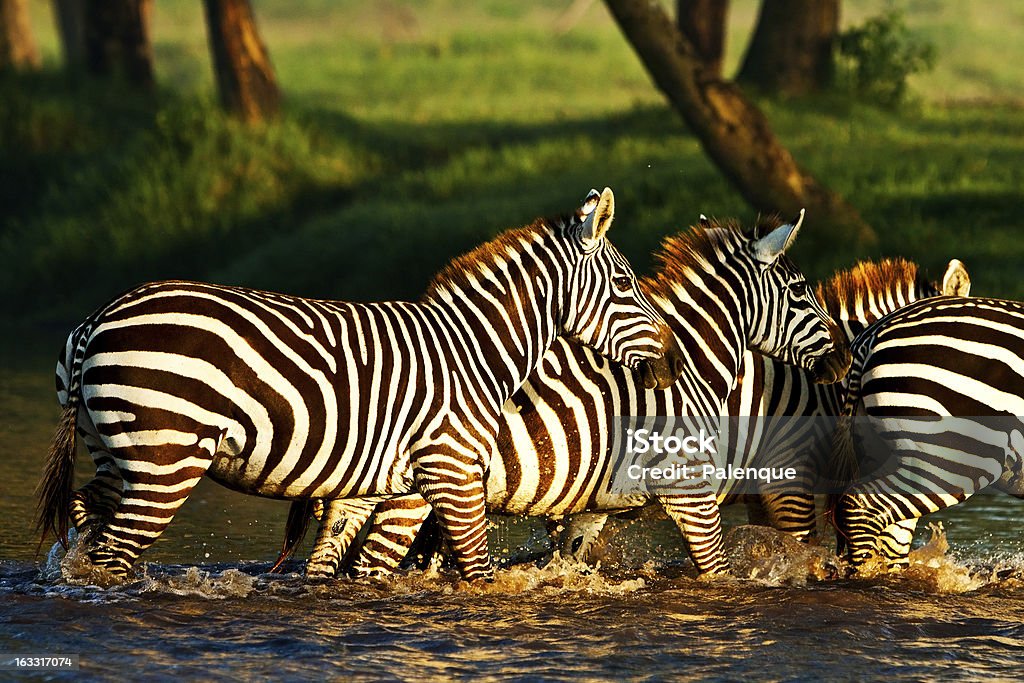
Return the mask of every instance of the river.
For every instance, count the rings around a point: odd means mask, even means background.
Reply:
[[[499,571],[493,584],[468,586],[436,568],[383,580],[342,580],[321,584],[304,581],[295,562],[283,576],[266,574],[280,542],[287,503],[242,496],[204,480],[126,585],[94,586],[87,580],[44,577],[49,541],[37,557],[31,525],[35,487],[57,414],[51,372],[59,340],[51,353],[4,354],[0,367],[0,482],[0,653],[77,657],[78,670],[31,673],[40,678],[257,679],[425,680],[442,678],[606,680],[719,679],[857,679],[920,680],[941,677],[1008,679],[1024,676],[1024,539],[1019,525],[1024,501],[986,494],[926,521],[943,524],[943,531],[922,530],[909,572],[857,580],[826,578],[835,560],[822,548],[803,561],[770,552],[756,558],[733,555],[740,578],[697,580],[671,527],[624,522],[603,552],[598,570],[556,561],[543,567],[520,565]],[[495,555],[507,555],[520,545],[537,543],[536,524],[528,520],[497,520],[491,532]],[[757,538],[757,532],[745,527],[733,530],[731,539]],[[79,457],[81,482],[87,477],[89,458]],[[742,512],[730,509],[726,521],[739,525]]]

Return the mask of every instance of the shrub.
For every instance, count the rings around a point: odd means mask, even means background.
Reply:
[[[851,96],[883,107],[896,109],[907,101],[909,93],[908,80],[910,76],[932,70],[935,63],[935,46],[915,39],[909,32],[901,12],[890,10],[840,34],[836,58],[836,86]]]

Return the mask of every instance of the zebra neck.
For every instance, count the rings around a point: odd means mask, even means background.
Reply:
[[[919,292],[911,285],[905,288],[897,287],[878,292],[866,291],[848,301],[830,301],[831,305],[826,306],[827,311],[846,336],[847,341],[851,342],[866,329],[879,319],[928,294]]]
[[[682,385],[691,387],[702,396],[701,409],[720,410],[731,390],[739,371],[743,355],[747,348],[745,324],[739,308],[740,302],[736,295],[723,288],[721,282],[708,282],[709,273],[704,272],[690,281],[676,283],[651,298],[674,333],[686,359]]]
[[[488,399],[501,406],[524,382],[560,333],[559,303],[563,296],[563,292],[548,292],[549,280],[540,276],[537,266],[521,263],[519,268],[493,269],[469,278],[466,283],[454,283],[432,295],[425,303],[434,309],[456,347],[455,354],[469,361],[465,366],[468,372],[476,375],[474,382]]]

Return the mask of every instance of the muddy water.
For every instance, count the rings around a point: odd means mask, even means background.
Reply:
[[[56,414],[48,355],[4,359],[0,371],[0,653],[79,655],[79,672],[44,676],[199,678],[435,679],[440,678],[667,679],[814,678],[919,680],[942,676],[1009,679],[1024,676],[1024,542],[1020,522],[1024,501],[986,495],[941,516],[945,531],[932,538],[923,529],[911,570],[901,576],[856,580],[820,579],[836,561],[825,550],[796,558],[792,552],[764,552],[765,544],[746,543],[760,531],[734,530],[734,551],[762,556],[732,558],[747,578],[710,581],[695,579],[671,527],[621,523],[595,571],[561,562],[502,570],[494,584],[468,587],[437,569],[383,581],[342,581],[321,585],[307,583],[296,573],[268,576],[287,510],[285,503],[244,497],[208,483],[200,486],[129,584],[104,589],[74,575],[74,562],[64,562],[68,578],[45,578],[30,529],[34,487]],[[516,520],[497,522],[491,536],[496,554],[508,554],[531,541],[532,523]]]

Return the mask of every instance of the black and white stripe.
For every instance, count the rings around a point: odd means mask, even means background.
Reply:
[[[161,533],[203,475],[241,492],[280,498],[342,498],[419,492],[432,504],[465,578],[487,577],[491,572],[484,513],[483,477],[494,442],[500,410],[559,336],[566,334],[654,380],[650,364],[677,353],[662,319],[640,290],[629,264],[605,238],[615,207],[610,189],[592,192],[583,208],[570,216],[509,231],[453,262],[434,279],[422,301],[357,304],[307,299],[240,288],[185,282],[161,282],[140,286],[104,306],[71,334],[58,368],[58,393],[65,410],[41,486],[40,526],[65,538],[69,513],[80,530],[90,530],[90,560],[116,574],[124,574]],[[96,478],[72,496],[75,423],[98,466]]]

